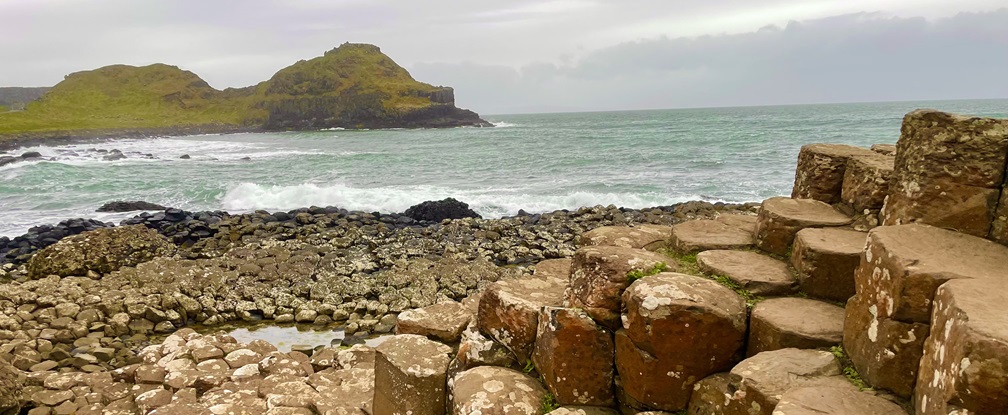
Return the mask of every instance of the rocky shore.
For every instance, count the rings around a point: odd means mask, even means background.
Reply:
[[[139,215],[116,226],[72,221],[0,243],[0,413],[61,414],[648,414],[743,415],[1008,413],[1008,323],[997,307],[1008,299],[1000,288],[1008,278],[1008,249],[1002,226],[1008,204],[1008,122],[918,110],[907,115],[896,151],[821,144],[801,148],[793,194],[743,206],[695,202],[641,210],[601,207],[495,219],[472,217],[458,201],[431,202],[399,214],[355,212],[332,207],[235,215],[172,209]],[[376,347],[334,345],[283,352],[261,339],[245,344],[213,328],[238,322],[340,327],[348,334],[396,333]]]

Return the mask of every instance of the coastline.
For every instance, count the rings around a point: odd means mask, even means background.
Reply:
[[[206,134],[228,134],[266,132],[263,128],[255,127],[247,127],[227,125],[198,125],[194,126],[184,126],[153,128],[127,129],[110,129],[71,131],[31,132],[4,135],[0,135],[0,151],[8,151],[20,148],[42,145],[60,145],[101,141],[119,139],[201,135]]]

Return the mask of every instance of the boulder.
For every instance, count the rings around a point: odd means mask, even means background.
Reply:
[[[613,369],[614,349],[612,337],[608,331],[600,327],[582,310],[554,307],[544,307],[540,313],[538,331],[532,359],[547,388],[561,405],[613,406],[615,402],[613,392],[614,367]]]
[[[446,219],[481,218],[481,216],[469,208],[468,204],[459,201],[453,198],[448,198],[438,201],[426,201],[408,208],[403,214],[404,215],[420,221],[439,222]]]
[[[453,415],[491,414],[496,415],[538,415],[543,413],[543,402],[548,393],[537,380],[515,370],[491,366],[481,366],[463,372],[452,379],[449,386],[451,395],[451,409]]]
[[[873,144],[870,148],[873,152],[884,155],[889,156],[895,156],[897,151],[896,145],[892,144]]]
[[[658,225],[643,224],[632,227],[626,226],[605,226],[596,228],[580,235],[576,240],[578,247],[589,246],[616,246],[628,248],[645,249],[653,252],[664,247],[672,231],[671,227]]]
[[[797,232],[802,229],[809,228],[840,227],[851,223],[852,219],[825,203],[816,200],[796,199],[777,197],[765,200],[762,204],[755,229],[755,243],[756,247],[765,251],[780,255],[786,255]]]
[[[462,334],[456,356],[452,361],[449,368],[449,377],[466,370],[479,366],[495,366],[506,367],[517,366],[516,357],[506,347],[482,334],[473,322]]]
[[[1008,302],[1008,294],[1003,289],[1005,279],[995,280],[952,280],[938,288],[935,298],[931,334],[925,342],[914,399],[916,413],[923,415],[959,413],[993,414],[1008,413],[1008,325],[1008,315],[1003,308]]]
[[[399,314],[396,327],[396,334],[417,334],[448,343],[458,342],[462,332],[469,324],[473,317],[473,313],[460,302],[450,301],[417,309],[407,310]]]
[[[739,399],[730,399],[737,392],[737,385],[732,384],[732,379],[730,373],[724,372],[711,375],[701,380],[695,384],[690,400],[687,412],[690,415],[745,415],[747,408],[743,407]]]
[[[565,280],[550,278],[533,278],[527,278],[499,281],[490,285],[484,292],[479,303],[477,321],[480,331],[507,347],[521,363],[527,361],[531,355],[538,326],[539,309],[546,306],[561,306],[567,284]]]
[[[423,336],[406,334],[394,336],[376,347],[373,415],[407,414],[420,415],[440,415],[445,413],[446,376],[451,350],[448,346],[432,341]]]
[[[800,289],[810,296],[835,301],[844,302],[855,294],[854,273],[860,262],[860,258],[866,242],[867,233],[837,228],[809,228],[798,231],[794,241],[791,258],[791,264],[797,272]]]
[[[552,278],[564,280],[570,279],[569,278],[572,260],[569,258],[561,258],[557,259],[550,259],[541,261],[534,266],[534,276],[544,278]]]
[[[835,203],[841,201],[841,189],[848,161],[851,157],[861,155],[878,155],[870,150],[853,146],[838,144],[809,144],[801,147],[798,157],[794,185],[791,197],[797,199],[810,199],[828,203]]]
[[[697,263],[700,269],[708,274],[726,277],[753,294],[761,296],[768,295],[785,295],[795,291],[797,284],[797,280],[786,263],[757,252],[747,251],[719,250],[710,250],[702,252],[697,255]]]
[[[153,230],[141,225],[133,225],[98,229],[65,238],[37,252],[28,262],[28,275],[33,278],[42,278],[49,275],[70,276],[86,276],[90,270],[100,275],[109,273],[125,266],[135,266],[140,263],[148,261],[156,257],[174,255],[177,249],[168,239]]]
[[[858,293],[848,301],[845,310],[843,347],[862,379],[870,385],[876,388],[889,390],[902,397],[909,397],[913,389],[922,352],[923,343],[929,332],[929,325],[921,323],[909,323],[879,316],[880,309],[876,303],[866,303]]]
[[[640,279],[632,284],[623,295],[626,312],[622,319],[624,328],[616,333],[616,365],[621,381],[623,393],[646,407],[672,411],[685,409],[696,382],[709,375],[730,368],[741,355],[746,329],[746,307],[742,298],[729,289],[709,279],[684,274],[662,273]]]
[[[675,251],[681,254],[688,254],[711,249],[746,249],[753,246],[753,228],[746,229],[723,220],[691,220],[673,226],[670,244]]]
[[[25,382],[21,373],[13,366],[0,358],[0,414],[18,414],[21,407],[21,404],[25,397],[22,395]]]
[[[843,339],[843,321],[845,313],[843,308],[835,305],[811,299],[797,298],[772,298],[761,302],[754,306],[751,313],[747,352],[747,356],[753,356],[762,352],[787,348],[808,349],[824,349],[841,343]]]
[[[814,386],[793,388],[784,393],[771,414],[776,415],[908,415],[900,406],[893,402],[867,392],[859,391],[851,386]]]
[[[916,110],[904,116],[896,157],[892,188],[882,215],[885,226],[919,222],[987,238],[990,231],[1008,160],[1008,120],[962,116],[931,110]]]
[[[886,197],[889,193],[890,184],[893,174],[895,157],[874,154],[853,157],[849,160],[843,180],[841,198],[843,202],[851,206],[855,211],[860,212],[867,210],[877,210],[882,208]]]
[[[729,408],[745,408],[746,412],[737,415],[771,415],[783,394],[792,388],[801,387],[850,387],[848,380],[841,375],[839,361],[828,351],[804,350],[789,348],[760,353],[741,362],[730,370],[731,386],[736,391],[726,398],[724,405]],[[736,415],[728,413],[724,415]]]
[[[167,207],[152,203],[143,201],[115,201],[106,203],[97,209],[97,212],[120,212],[143,211],[162,211],[168,209]]]
[[[619,326],[620,300],[622,293],[631,282],[628,274],[632,272],[642,272],[647,273],[654,270],[662,264],[666,264],[665,269],[671,271],[671,260],[663,255],[640,249],[606,246],[590,246],[578,249],[574,255],[570,277],[570,284],[566,296],[567,306],[584,309],[591,317],[604,326],[614,328]]]

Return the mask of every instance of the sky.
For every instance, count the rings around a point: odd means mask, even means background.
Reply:
[[[347,41],[375,44],[422,82],[455,87],[457,104],[484,114],[939,99],[1008,98],[1008,3],[1004,0],[518,0],[299,0],[161,0],[0,0],[0,86],[51,86],[70,73],[113,64],[145,65],[162,61],[195,72],[216,88],[241,87],[261,82],[297,60],[312,58]]]

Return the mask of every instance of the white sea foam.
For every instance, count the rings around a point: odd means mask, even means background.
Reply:
[[[517,124],[501,121],[497,122],[489,122],[495,127],[500,128],[513,127],[517,126]]]

